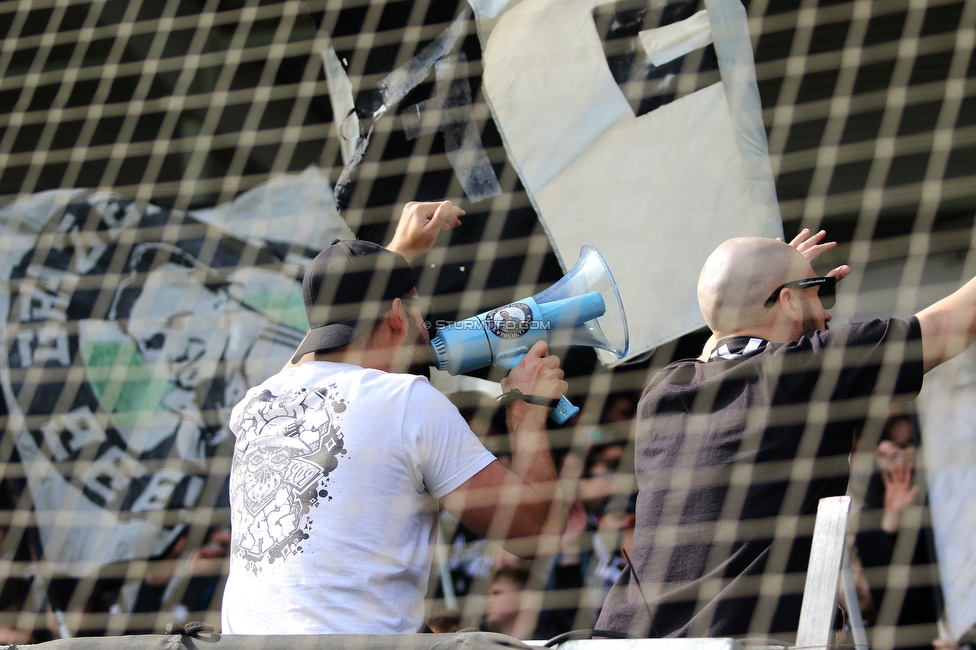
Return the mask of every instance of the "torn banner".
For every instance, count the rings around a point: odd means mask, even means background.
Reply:
[[[226,436],[229,411],[248,388],[279,370],[308,329],[300,289],[304,263],[332,238],[352,236],[335,209],[330,184],[313,168],[300,175],[280,179],[242,195],[234,203],[189,215],[86,191],[52,191],[29,197],[0,209],[4,263],[0,270],[0,310],[7,325],[0,333],[0,382],[8,412],[8,432],[14,439],[36,515],[46,572],[56,576],[85,576],[108,563],[156,557],[174,541],[199,504],[208,481],[226,481],[226,476],[211,472],[208,462]]]
[[[696,300],[697,276],[706,257],[722,240],[741,235],[782,236],[782,227],[768,155],[745,11],[739,0],[693,0],[673,2],[574,0],[523,0],[506,4],[499,0],[472,0],[484,49],[484,89],[507,150],[543,222],[564,268],[571,266],[584,243],[596,246],[606,258],[618,283],[630,326],[631,348],[624,362],[704,325]]]
[[[467,199],[474,203],[502,194],[498,180],[481,140],[480,130],[473,114],[474,105],[466,57],[463,52],[452,54],[463,37],[469,12],[465,9],[435,39],[404,64],[396,68],[380,80],[376,88],[365,92],[359,100],[364,117],[372,122],[365,136],[360,135],[360,117],[357,111],[352,85],[335,50],[330,47],[322,53],[329,89],[331,106],[337,122],[344,168],[336,184],[336,196],[341,205],[349,199],[362,161],[378,121],[393,110],[434,71],[436,83],[433,95],[419,103],[403,106],[401,118],[405,137],[411,142],[421,135],[442,132],[446,155]]]

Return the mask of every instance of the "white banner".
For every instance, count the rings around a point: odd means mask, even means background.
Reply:
[[[927,478],[933,530],[945,603],[944,622],[950,637],[958,641],[976,625],[976,508],[973,504],[973,496],[976,492],[976,348],[970,347],[965,353],[927,373],[918,401],[923,439],[922,445],[924,465]]]
[[[638,66],[609,52],[598,24],[601,12],[617,22],[616,5],[596,0],[523,0],[504,7],[498,2],[473,2],[484,47],[484,88],[510,157],[538,211],[564,269],[573,265],[583,244],[594,245],[606,258],[618,283],[630,328],[630,359],[704,325],[695,296],[698,275],[705,258],[722,240],[741,235],[782,236],[782,226],[768,157],[745,10],[738,0],[706,1],[710,36],[702,31],[704,16],[697,12],[683,20],[633,34],[633,49],[648,62],[635,73],[637,86],[621,82],[609,62]],[[699,57],[711,40],[719,69],[698,79],[699,87],[682,90],[681,84],[697,82],[667,71],[665,58],[686,56],[698,47]],[[632,2],[621,8],[619,16],[636,16]],[[663,87],[663,99],[640,97],[641,92],[653,94]],[[677,86],[673,101],[667,98],[669,84]],[[659,11],[660,4],[642,11]],[[605,362],[618,363],[607,354]]]

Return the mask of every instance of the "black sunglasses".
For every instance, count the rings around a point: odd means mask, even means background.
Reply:
[[[816,286],[819,286],[819,298],[824,309],[830,309],[834,306],[836,297],[835,287],[837,280],[835,277],[827,276],[825,277],[818,277],[795,281],[786,283],[777,288],[764,303],[765,308],[772,307],[776,302],[782,290],[786,288],[791,288],[804,289]]]

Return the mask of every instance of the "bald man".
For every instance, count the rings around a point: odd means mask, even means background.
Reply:
[[[967,348],[976,338],[976,280],[908,320],[880,320],[828,329],[836,282],[851,271],[844,265],[819,278],[809,262],[827,248],[822,232],[810,238],[803,232],[791,245],[765,238],[736,238],[721,244],[706,261],[698,281],[698,302],[717,343],[704,360],[678,361],[656,374],[647,387],[638,408],[636,469],[639,491],[632,569],[623,573],[607,598],[596,628],[637,636],[744,637],[774,638],[790,643],[795,640],[815,513],[820,498],[846,494],[853,430],[871,413],[884,413],[892,396],[915,397],[925,372]]]

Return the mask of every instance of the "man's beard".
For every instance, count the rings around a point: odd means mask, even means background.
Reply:
[[[430,365],[433,359],[430,353],[430,348],[428,342],[419,329],[411,321],[408,327],[408,339],[410,343],[409,349],[413,357],[406,370],[407,373],[424,377],[430,380]]]
[[[804,305],[803,310],[803,316],[802,331],[804,335],[818,331],[825,331],[828,329],[826,323],[821,324],[821,322],[807,305]]]

